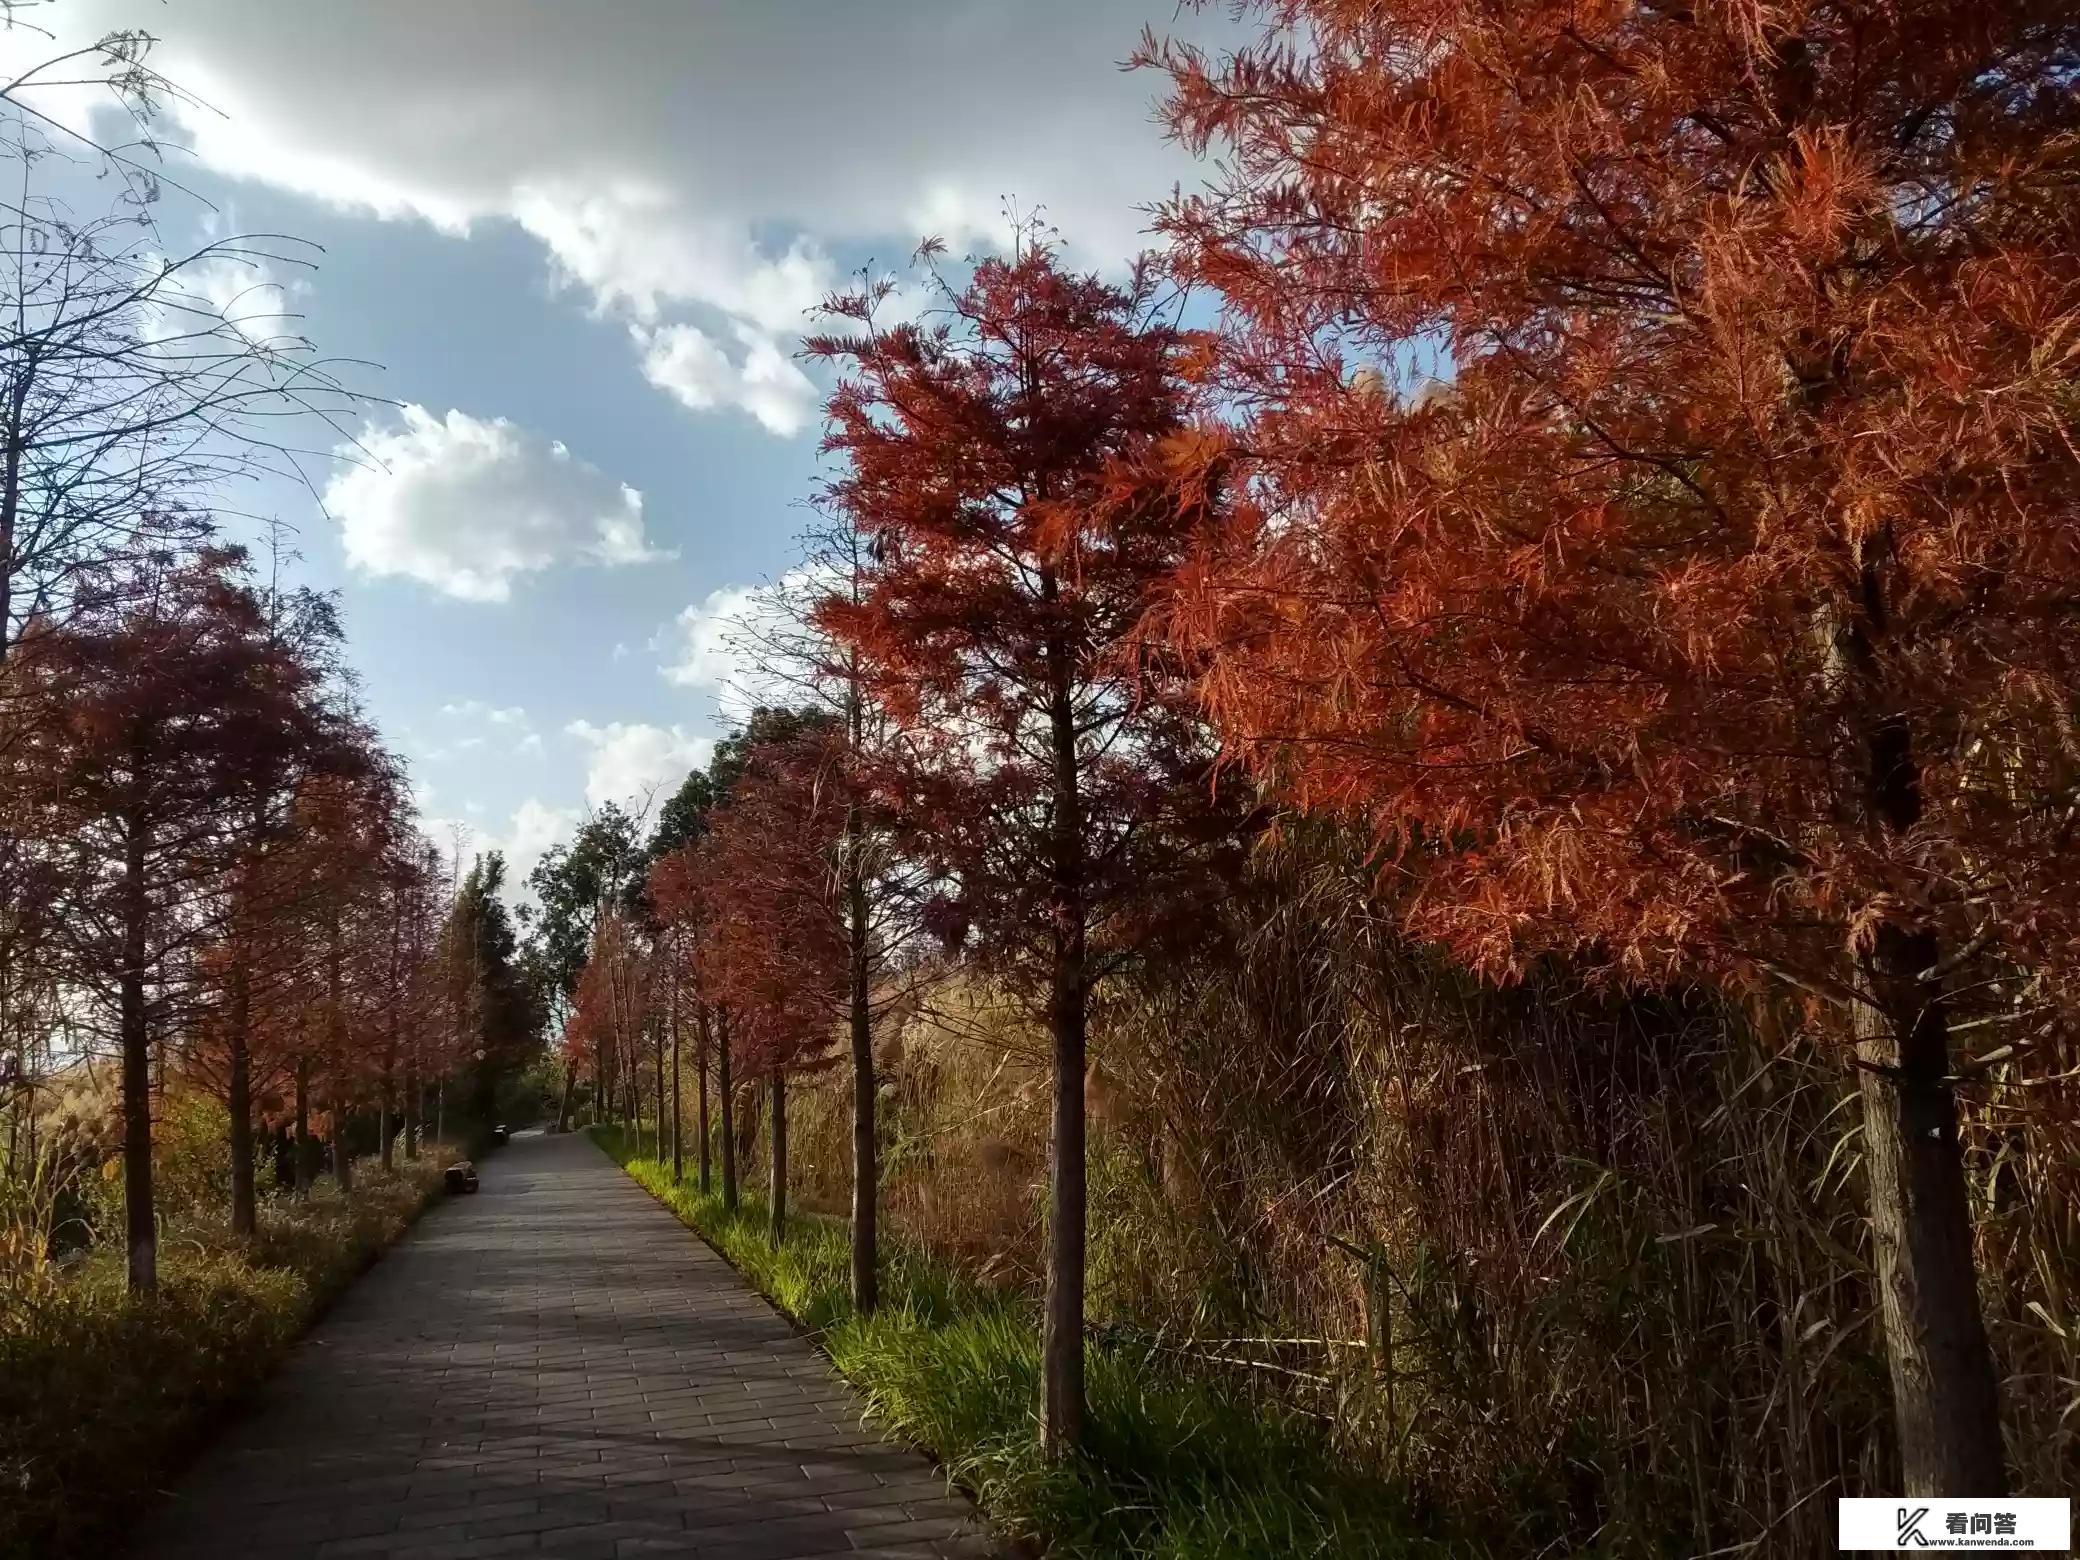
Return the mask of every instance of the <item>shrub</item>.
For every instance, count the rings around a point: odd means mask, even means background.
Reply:
[[[250,1244],[237,1242],[224,1224],[197,1217],[169,1223],[163,1239],[159,1291],[143,1298],[128,1293],[119,1249],[94,1253],[67,1274],[49,1270],[0,1310],[0,1557],[10,1560],[62,1560],[106,1555],[116,1532],[179,1464],[210,1422],[267,1378],[290,1345],[331,1299],[401,1233],[438,1190],[438,1149],[388,1175],[369,1169],[352,1196],[342,1196],[326,1181],[306,1204],[282,1198],[263,1207],[260,1232]]]

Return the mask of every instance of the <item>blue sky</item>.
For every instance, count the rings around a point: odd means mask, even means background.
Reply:
[[[1112,0],[716,3],[393,0],[323,6],[288,0],[57,0],[28,16],[64,45],[139,26],[159,36],[151,62],[203,102],[170,110],[171,167],[199,198],[169,192],[159,215],[168,242],[217,230],[292,233],[324,247],[316,273],[268,268],[322,352],[381,364],[355,381],[399,404],[370,413],[357,462],[312,468],[326,503],[278,482],[230,499],[293,524],[310,582],[339,590],[369,709],[414,771],[433,833],[509,851],[519,872],[591,806],[671,786],[728,726],[726,623],[757,587],[787,569],[815,475],[821,373],[794,361],[804,306],[866,262],[897,271],[926,232],[966,249],[999,241],[1005,200],[1046,210],[1081,262],[1112,269],[1139,245],[1145,206],[1195,170],[1151,123],[1156,79],[1118,70],[1145,22],[1199,29],[1211,24]],[[18,28],[0,47],[14,66],[54,46]],[[89,111],[76,93],[50,110],[76,121]]]

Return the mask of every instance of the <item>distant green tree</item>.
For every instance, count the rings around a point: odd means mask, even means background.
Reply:
[[[591,952],[594,935],[605,911],[626,903],[642,882],[647,867],[638,820],[611,802],[587,817],[568,845],[558,844],[545,853],[527,880],[540,906],[533,912],[524,967],[547,1026],[561,1032],[573,1011],[579,980]],[[602,1047],[595,1059],[595,1099],[607,1099],[614,1058]],[[577,1079],[574,1070],[567,1079],[558,1127],[567,1120]]]
[[[689,772],[679,789],[662,807],[645,852],[649,861],[654,861],[683,845],[693,842],[705,831],[707,814],[716,799],[714,786],[707,772],[696,769]]]
[[[475,1113],[480,1125],[488,1125],[495,1115],[501,1081],[523,1071],[540,1051],[544,1014],[521,968],[519,939],[513,914],[502,897],[507,867],[500,852],[477,855],[455,898],[445,938],[453,1016],[463,1061],[470,1070]]]
[[[603,909],[625,897],[631,884],[640,881],[645,864],[637,820],[617,805],[608,802],[584,821],[568,845],[557,844],[545,853],[527,879],[541,906],[532,919],[530,966],[542,984],[544,999],[561,1013],[567,1010],[590,950],[593,933]]]
[[[836,716],[826,710],[762,706],[754,710],[746,724],[718,743],[707,772],[713,806],[726,803],[755,754],[765,748],[783,748],[810,731],[827,728],[836,723]]]

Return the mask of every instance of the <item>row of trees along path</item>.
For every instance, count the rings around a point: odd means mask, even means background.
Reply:
[[[864,280],[807,348],[842,376],[828,406],[826,519],[766,649],[798,695],[758,718],[680,808],[680,837],[646,856],[628,839],[589,946],[573,942],[570,1056],[631,1087],[650,1014],[698,1037],[703,1147],[712,1054],[730,1194],[732,1077],[770,1081],[777,1229],[785,1211],[785,1078],[846,1034],[855,1071],[855,1291],[875,1302],[873,1025],[917,935],[962,948],[1030,1001],[1052,1037],[1054,1089],[1041,1437],[1057,1453],[1078,1442],[1083,1409],[1085,1044],[1092,995],[1121,962],[1151,948],[1279,816],[1353,825],[1374,853],[1377,896],[1407,931],[1502,979],[1556,955],[1594,979],[1800,993],[1859,1075],[1876,1283],[1908,1492],[1989,1495],[2005,1487],[1996,1381],[1976,1291],[1950,1040],[1958,1014],[2056,1013],[2076,941],[2072,620],[2080,586],[2070,414],[2080,289],[2072,22],[2027,3],[1768,12],[1314,3],[1258,6],[1266,41],[1218,59],[1150,39],[1137,63],[1167,75],[1173,132],[1228,156],[1226,181],[1163,206],[1164,281],[1218,290],[1220,330],[1192,332],[1148,269],[1121,286],[1069,272],[1036,230],[939,292],[935,311],[883,327],[891,284]]]
[[[519,971],[498,856],[480,859],[453,889],[406,800],[404,777],[349,700],[332,603],[309,591],[256,587],[237,548],[156,551],[82,578],[65,622],[32,624],[6,669],[9,729],[3,797],[12,810],[10,866],[17,874],[5,970],[18,1024],[46,1019],[69,985],[107,1015],[120,1064],[124,1198],[131,1287],[155,1286],[158,1234],[152,1147],[155,1102],[168,1075],[218,1096],[227,1110],[232,1229],[249,1236],[257,1229],[255,1134],[265,1099],[286,1102],[296,1190],[309,1194],[323,1130],[343,1184],[354,1162],[347,1135],[365,1121],[387,1169],[401,1133],[405,1155],[416,1156],[428,1088],[464,1081],[478,1120],[491,1116],[493,1088],[537,1042],[540,1027]]]
[[[152,138],[164,106],[185,94],[152,66],[150,35],[126,30],[33,64],[0,86],[0,149],[12,194],[0,222],[0,1093],[8,1107],[8,1174],[41,1164],[43,1116],[68,1064],[106,1052],[118,1058],[124,1236],[130,1288],[150,1292],[160,1276],[153,1117],[169,1084],[214,1093],[226,1107],[232,1231],[256,1233],[256,1129],[291,1127],[294,1187],[307,1195],[325,1136],[342,1183],[351,1177],[350,1130],[371,1123],[387,1165],[400,1122],[405,1154],[417,1155],[422,1101],[452,1075],[484,1088],[540,1036],[530,1015],[481,1003],[514,952],[494,859],[479,864],[459,894],[419,831],[402,766],[362,714],[333,599],[285,582],[294,560],[277,526],[262,562],[229,539],[217,511],[228,490],[258,477],[307,486],[307,447],[328,442],[370,403],[351,383],[356,365],[324,357],[298,331],[275,276],[308,270],[316,248],[279,234],[228,234],[186,250],[169,243],[159,205],[171,190]],[[138,134],[99,142],[69,125],[68,95],[120,110]],[[82,215],[66,199],[84,188],[107,204]]]

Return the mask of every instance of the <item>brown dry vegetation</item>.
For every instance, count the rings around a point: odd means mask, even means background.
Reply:
[[[267,1378],[297,1335],[435,1196],[453,1148],[428,1141],[419,1160],[363,1161],[350,1192],[328,1175],[305,1198],[264,1197],[254,1234],[242,1237],[231,1228],[225,1109],[206,1093],[175,1086],[157,1100],[154,1147],[163,1267],[157,1291],[140,1296],[124,1284],[120,1109],[104,1082],[76,1068],[36,1114],[33,1154],[26,1110],[13,1111],[0,1135],[0,1490],[0,1556],[8,1560],[85,1560],[110,1554],[127,1522],[161,1490],[220,1416]]]
[[[1836,1493],[1883,1493],[1896,1463],[1885,1360],[1871,1292],[1855,1079],[1843,1048],[1792,1006],[1742,1011],[1705,992],[1633,999],[1588,990],[1556,968],[1508,991],[1482,985],[1395,940],[1348,879],[1321,864],[1280,870],[1285,910],[1228,955],[1122,984],[1093,1028],[1092,1323],[1175,1352],[1179,1366],[1233,1373],[1325,1417],[1348,1453],[1480,1527],[1504,1513],[1506,1550],[1789,1554],[1831,1551]],[[887,1218],[896,1234],[1007,1287],[1039,1284],[1046,1164],[1045,1035],[1036,1022],[964,973],[885,1026],[880,1040]],[[1981,1270],[2018,1490],[2058,1494],[2080,1475],[2080,1232],[2074,1218],[2073,1050],[2062,1040],[1994,1062],[1963,1091]],[[849,1076],[838,1068],[794,1080],[791,1153],[798,1206],[840,1216],[849,1198]]]

